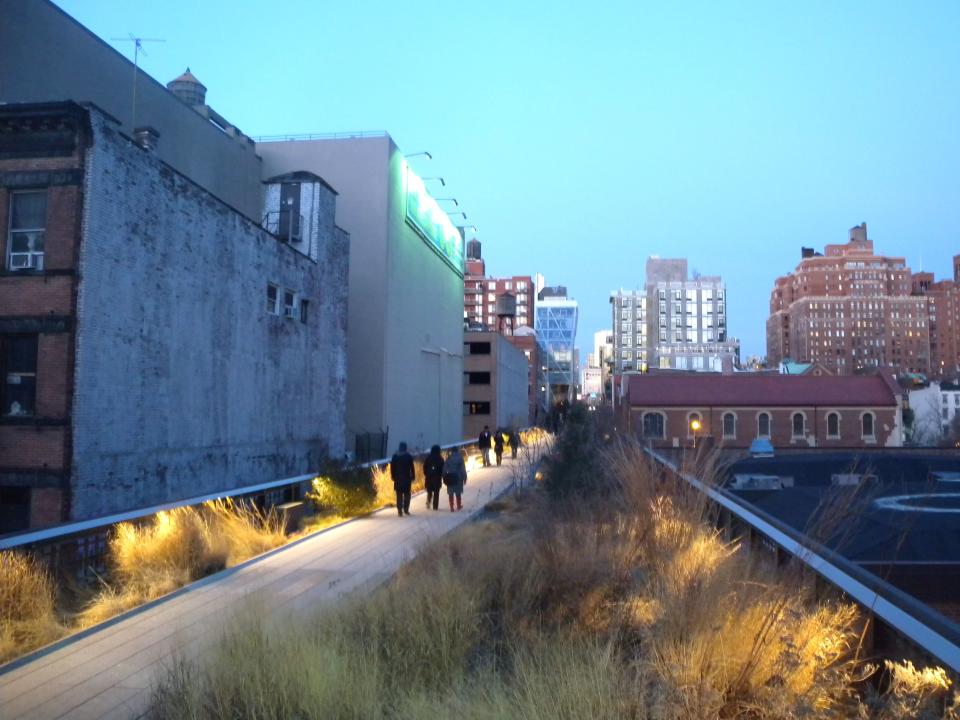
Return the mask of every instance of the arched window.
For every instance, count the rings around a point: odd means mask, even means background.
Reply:
[[[692,437],[703,434],[705,431],[700,413],[692,412],[687,415],[687,427],[688,437]]]
[[[873,438],[875,434],[874,428],[875,420],[873,413],[867,412],[861,416],[862,430],[862,438]]]
[[[760,438],[769,438],[771,433],[771,423],[770,414],[763,412],[758,415],[757,422],[757,436]]]
[[[839,414],[835,412],[832,412],[827,414],[827,436],[833,438],[840,438],[840,428],[839,424],[840,418]]]
[[[736,416],[733,412],[728,412],[723,415],[722,421],[723,423],[723,436],[726,438],[732,438],[736,437]]]
[[[643,438],[648,439],[664,439],[664,418],[662,414],[658,412],[648,412],[643,414],[642,423],[642,428]]]
[[[805,433],[805,416],[801,413],[798,412],[793,414],[792,419],[792,436],[796,438],[799,437],[804,437]]]

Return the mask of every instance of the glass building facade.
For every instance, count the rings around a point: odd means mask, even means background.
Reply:
[[[541,359],[539,378],[539,391],[546,407],[550,407],[560,402],[573,400],[576,383],[575,343],[578,319],[578,305],[576,301],[563,297],[547,297],[538,299],[535,316],[535,328]]]

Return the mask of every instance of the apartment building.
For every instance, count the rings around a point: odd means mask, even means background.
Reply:
[[[521,326],[534,327],[535,292],[532,275],[517,275],[506,277],[487,277],[480,241],[475,238],[467,242],[464,284],[464,325],[470,328],[497,331],[504,329],[512,330]],[[505,319],[509,311],[513,311],[509,321]]]
[[[826,245],[823,254],[803,247],[800,262],[794,271],[776,279],[770,301],[770,314],[767,321],[767,362],[776,363],[786,360],[820,363],[834,373],[847,375],[887,366],[895,371],[928,374],[931,369],[930,316],[926,297],[913,294],[911,273],[903,257],[877,256],[865,222],[850,230],[847,244]]]
[[[739,342],[728,337],[726,291],[724,282],[717,276],[697,276],[688,278],[687,259],[665,259],[650,257],[646,264],[646,281],[643,291],[617,291],[611,294],[613,333],[613,355],[616,372],[643,371],[652,368],[703,371],[720,371],[734,366],[739,361]]]

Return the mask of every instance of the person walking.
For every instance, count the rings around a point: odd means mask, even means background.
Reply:
[[[439,495],[442,485],[444,462],[445,462],[439,445],[433,445],[429,453],[423,461],[423,467],[427,497],[426,505],[428,509],[438,510],[439,502]]]
[[[443,482],[447,487],[450,508],[451,512],[462,509],[462,494],[467,478],[467,473],[462,450],[453,448],[447,458],[443,467]]]
[[[502,431],[498,429],[494,436],[494,451],[496,459],[496,466],[501,466],[504,449],[504,440]]]
[[[517,458],[518,451],[520,444],[520,436],[517,430],[512,428],[509,433],[509,439],[511,450],[512,458],[515,459]]]
[[[478,447],[481,451],[483,466],[488,468],[491,464],[490,462],[491,434],[487,425],[485,425],[478,439]]]
[[[407,452],[407,442],[400,442],[397,453],[393,455],[390,465],[390,470],[396,495],[398,515],[410,515],[409,511],[412,485],[415,478],[414,458]]]

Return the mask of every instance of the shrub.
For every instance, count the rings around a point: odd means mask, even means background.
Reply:
[[[371,511],[378,506],[378,492],[379,486],[375,483],[373,474],[365,468],[347,468],[341,465],[328,468],[322,475],[313,479],[311,491],[306,495],[318,510],[336,513],[348,517],[360,515]]]

